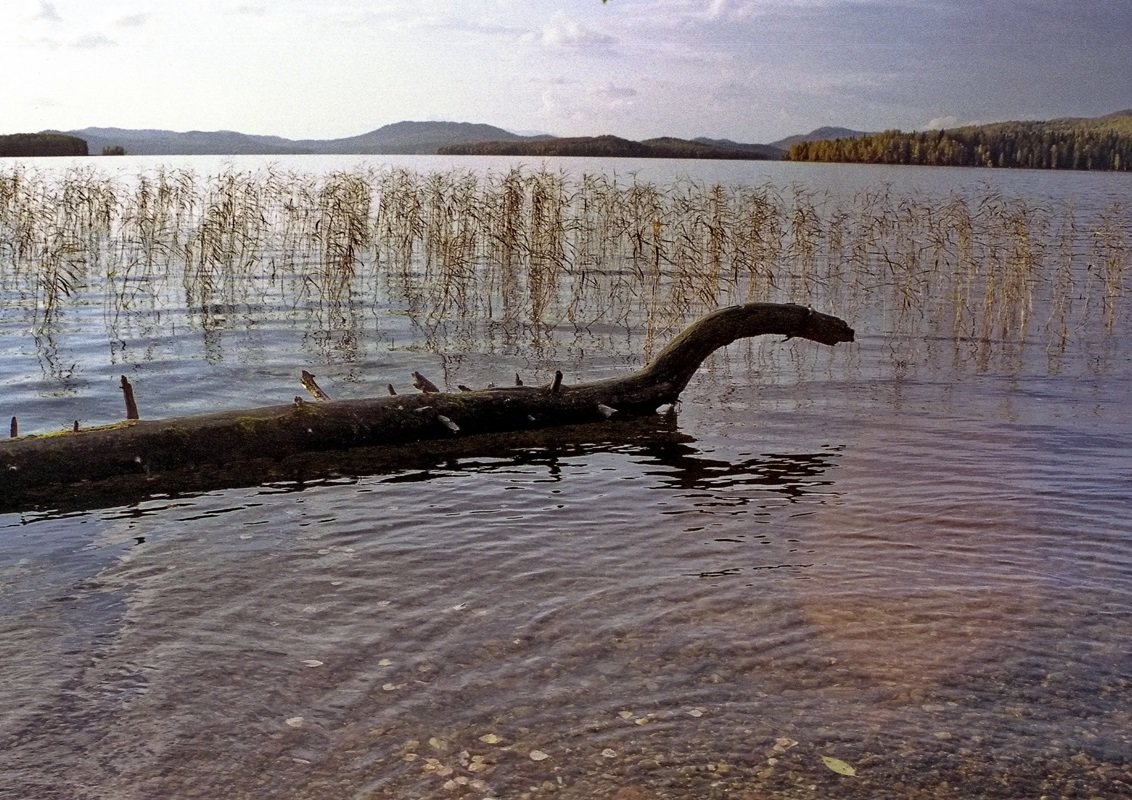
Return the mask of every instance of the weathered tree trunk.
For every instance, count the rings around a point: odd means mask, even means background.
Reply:
[[[42,498],[42,488],[133,476],[148,484],[157,474],[171,470],[231,468],[232,463],[290,459],[301,453],[367,446],[403,446],[416,442],[574,424],[654,413],[659,406],[675,402],[703,360],[715,350],[741,338],[767,334],[804,338],[830,345],[854,340],[854,332],[843,320],[800,306],[756,303],[723,309],[698,320],[679,335],[646,367],[625,377],[571,386],[562,385],[560,377],[544,387],[521,386],[449,393],[433,392],[358,400],[303,402],[298,398],[291,404],[152,421],[133,420],[98,428],[0,441],[0,507],[10,508],[29,492]]]

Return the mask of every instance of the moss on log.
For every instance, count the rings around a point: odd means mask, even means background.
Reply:
[[[770,334],[809,339],[829,346],[854,340],[853,330],[842,320],[801,306],[756,303],[722,309],[693,323],[644,368],[626,377],[568,386],[558,378],[546,385],[386,396],[373,399],[305,402],[298,398],[290,404],[159,420],[133,420],[102,427],[42,436],[25,436],[0,442],[0,508],[14,509],[31,496],[41,498],[53,487],[123,479],[153,487],[157,476],[176,471],[232,472],[232,464],[292,460],[304,454],[362,447],[401,448],[416,443],[594,422],[613,417],[620,419],[654,413],[659,406],[675,402],[704,359],[717,349],[741,338]]]

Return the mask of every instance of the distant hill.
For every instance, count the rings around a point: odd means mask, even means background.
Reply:
[[[611,135],[590,137],[550,137],[456,144],[443,147],[437,152],[444,155],[479,155],[553,157],[567,156],[645,158],[694,158],[764,160],[768,158],[768,154],[738,147],[722,147],[697,141],[666,137],[635,141]]]
[[[1093,118],[1077,118],[1071,117],[1054,119],[1046,123],[1025,123],[1009,122],[996,124],[1009,126],[1031,124],[1046,125],[1055,130],[1073,130],[1086,129],[1124,134],[1132,134],[1132,109],[1128,109]],[[995,127],[990,125],[985,127]]]
[[[735,150],[754,153],[770,160],[779,160],[784,158],[787,150],[775,144],[754,144],[737,142],[727,139],[713,139],[705,137],[698,137],[692,141],[698,143],[728,150]]]
[[[116,128],[87,128],[67,132],[85,140],[91,152],[101,152],[106,148],[119,146],[132,155],[351,154],[435,154],[441,146],[462,142],[492,140],[522,140],[526,138],[490,125],[455,122],[422,122],[404,121],[382,127],[359,136],[325,140],[294,140],[273,136],[250,135],[231,131],[199,131],[177,132],[165,130],[136,130]]]
[[[789,160],[887,164],[1116,171],[1132,171],[1132,109],[1094,118],[1062,118],[1046,121],[1014,121],[908,133],[895,129],[856,138],[799,142],[790,147]]]
[[[583,137],[523,136],[491,125],[460,122],[438,122],[404,121],[384,126],[359,136],[326,140],[293,140],[272,136],[258,136],[229,131],[199,131],[135,130],[115,128],[87,128],[68,132],[87,141],[91,152],[101,152],[119,146],[131,155],[352,154],[486,154],[543,156],[566,155],[689,158],[778,159],[786,154],[782,150],[762,145],[742,144],[724,140],[691,140],[663,137],[638,142],[614,136]]]
[[[303,148],[296,143],[279,137],[250,135],[231,131],[199,131],[177,132],[165,130],[140,129],[102,128],[92,127],[67,132],[86,141],[90,152],[99,153],[108,148],[121,147],[130,155],[218,155],[311,153],[315,151]]]
[[[487,124],[441,121],[402,121],[357,136],[323,140],[299,140],[229,131],[186,131],[93,127],[65,132],[52,131],[14,136],[71,136],[86,143],[89,153],[113,153],[119,150],[131,155],[433,154],[491,154],[547,157],[558,155],[687,158],[853,161],[872,163],[960,164],[1132,170],[1132,108],[1095,118],[1065,118],[1042,122],[1005,122],[940,131],[869,133],[841,127],[823,127],[764,145],[701,137],[692,140],[664,137],[635,141],[611,135],[591,137],[556,137],[543,134],[521,135]]]
[[[306,140],[296,143],[313,152],[347,154],[434,154],[444,147],[455,144],[486,141],[525,141],[530,139],[490,125],[461,122],[423,122],[405,121],[388,125],[360,136],[330,140]]]
[[[859,131],[841,127],[820,127],[808,133],[790,136],[772,143],[768,146],[780,149],[784,154],[789,151],[792,146],[804,142],[843,139],[855,139],[871,135],[867,132]]]
[[[22,133],[0,136],[0,157],[13,157],[82,156],[88,155],[88,145],[83,139],[55,132],[47,131],[39,133]]]

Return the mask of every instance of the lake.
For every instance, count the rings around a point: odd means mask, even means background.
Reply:
[[[357,461],[314,476],[185,494],[164,493],[30,505],[0,514],[0,796],[48,798],[794,798],[1114,797],[1132,794],[1132,335],[1125,274],[1132,258],[1128,175],[743,162],[316,157],[0,160],[0,414],[31,434],[121,419],[120,375],[130,377],[144,419],[291,402],[305,368],[335,400],[410,391],[414,369],[443,386],[546,382],[560,368],[569,384],[631,372],[689,321],[722,305],[753,300],[808,303],[853,325],[858,341],[833,347],[767,337],[736,343],[708,358],[683,395],[675,419],[602,425],[376,474]]]

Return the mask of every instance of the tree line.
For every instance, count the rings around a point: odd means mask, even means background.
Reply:
[[[857,138],[803,142],[790,147],[788,158],[793,161],[811,161],[942,166],[964,166],[1049,169],[1132,171],[1132,118],[1124,117],[1106,125],[1039,123],[1008,123],[937,131],[905,132],[890,130]]]
[[[738,146],[729,148],[670,137],[665,137],[639,141],[629,140],[610,135],[589,137],[551,137],[517,140],[468,142],[443,146],[436,151],[441,155],[478,155],[548,157],[603,157],[691,159],[700,158],[757,160],[769,158],[766,154]]]

